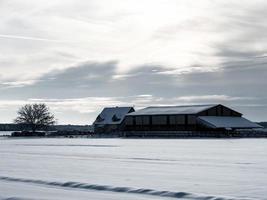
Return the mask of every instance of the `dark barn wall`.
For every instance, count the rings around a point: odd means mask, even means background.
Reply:
[[[108,124],[104,125],[95,125],[94,129],[94,133],[99,134],[105,134],[117,132],[120,130],[120,125]]]
[[[217,105],[219,106],[216,106],[212,108],[205,111],[199,113],[198,115],[201,116],[232,116],[241,117],[242,115],[242,114],[235,111],[229,108],[222,105]]]
[[[150,116],[126,116],[125,120],[123,122],[123,130],[128,131],[154,131],[175,130],[196,130],[197,125],[196,116],[192,115],[154,115]]]

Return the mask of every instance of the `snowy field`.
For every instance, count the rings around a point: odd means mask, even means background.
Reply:
[[[17,139],[0,138],[0,200],[8,199],[17,200],[25,199],[46,200],[86,200],[90,199],[99,200],[135,200],[182,199],[216,200],[233,199],[267,199],[267,139],[179,139],[175,140],[159,139],[51,139]]]

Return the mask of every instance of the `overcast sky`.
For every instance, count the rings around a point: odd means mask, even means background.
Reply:
[[[133,106],[137,109],[151,105],[173,105],[219,103],[227,105],[243,113],[248,118],[255,121],[267,121],[267,11],[267,0],[198,0],[144,0],[140,1],[130,0],[0,0],[0,122],[12,122],[16,115],[16,110],[25,103],[42,102],[47,103],[56,116],[59,124],[91,124],[103,107],[108,106]]]

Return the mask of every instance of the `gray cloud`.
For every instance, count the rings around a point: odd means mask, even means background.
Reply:
[[[150,105],[169,105],[207,103],[224,103],[228,105],[233,106],[256,120],[260,120],[265,118],[267,100],[264,91],[266,86],[265,81],[267,75],[267,71],[264,64],[256,65],[249,67],[242,68],[242,63],[230,65],[229,62],[221,71],[215,72],[201,72],[181,74],[170,73],[171,69],[159,66],[142,66],[118,77],[116,70],[117,62],[113,61],[104,63],[88,62],[63,70],[59,70],[48,73],[31,85],[25,85],[21,87],[9,88],[4,87],[1,89],[5,94],[6,99],[21,99],[27,101],[30,99],[37,99],[51,104],[52,100],[56,98],[57,111],[61,109],[61,111],[66,113],[75,111],[78,116],[85,113],[89,112],[88,119],[92,120],[97,113],[103,106],[126,105],[135,105],[138,107],[142,107]],[[92,112],[91,101],[95,111]],[[107,97],[108,101],[102,102]],[[263,113],[259,114],[261,109]],[[67,122],[67,119],[62,120]],[[168,73],[163,72],[168,71]]]
[[[118,104],[123,105],[134,104],[140,107],[150,105],[200,103],[225,103],[233,106],[254,120],[266,120],[267,104],[266,90],[267,64],[266,7],[266,1],[262,0],[227,1],[216,0],[212,1],[204,0],[200,2],[187,0],[187,4],[181,1],[145,1],[143,6],[136,6],[136,1],[126,1],[117,0],[110,4],[107,0],[95,1],[70,0],[66,1],[58,0],[49,3],[43,0],[37,2],[32,0],[25,2],[14,0],[0,1],[0,39],[1,43],[0,56],[0,90],[2,94],[0,98],[0,107],[2,114],[2,121],[13,118],[17,107],[25,102],[42,101],[49,103],[57,113],[59,120],[66,122],[85,123],[92,120],[102,106]],[[95,111],[91,112],[94,107]]]

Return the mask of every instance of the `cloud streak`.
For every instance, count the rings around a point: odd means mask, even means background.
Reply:
[[[61,43],[64,42],[59,40],[55,40],[44,38],[32,37],[24,36],[14,35],[10,35],[0,34],[0,38],[5,39],[13,39],[26,40],[41,41],[48,42],[52,42]]]

